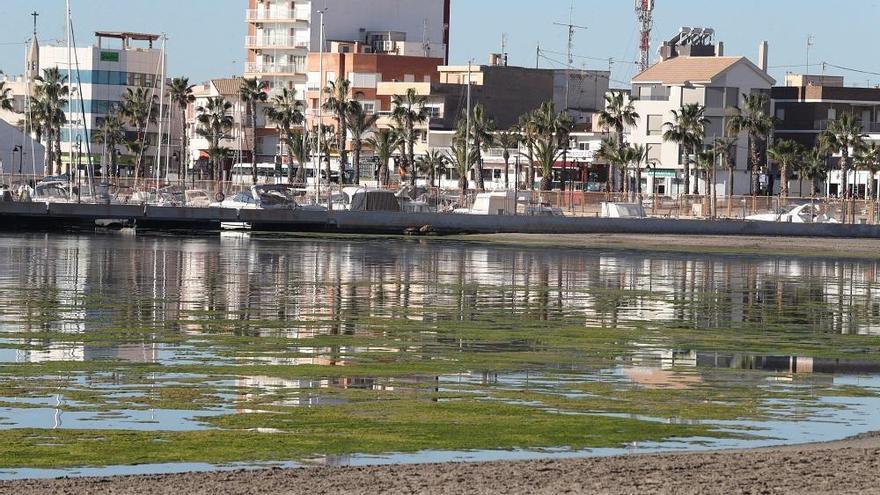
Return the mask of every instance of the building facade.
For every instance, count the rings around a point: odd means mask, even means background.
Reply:
[[[635,77],[632,81],[631,103],[639,116],[637,126],[627,130],[629,143],[645,146],[647,154],[647,163],[642,165],[642,191],[674,197],[692,192],[695,185],[702,194],[707,185],[701,175],[691,167],[691,192],[684,191],[684,164],[686,157],[682,146],[677,143],[664,140],[665,124],[674,120],[673,111],[679,111],[683,105],[698,104],[704,107],[709,123],[706,127],[704,145],[709,146],[716,139],[726,136],[728,120],[741,106],[744,94],[759,92],[769,93],[775,81],[762,68],[741,56],[719,56],[715,46],[703,44],[697,46],[677,46],[673,49],[667,44],[666,58]],[[747,169],[749,142],[746,133],[737,137],[733,194],[749,194],[752,183]],[[716,181],[719,193],[728,190],[728,174],[718,172]],[[700,55],[678,55],[680,52]]]
[[[148,88],[159,99],[163,53],[155,44],[159,40],[159,35],[129,33],[97,32],[94,46],[72,48],[71,80],[65,82],[77,91],[73,91],[64,110],[70,123],[62,129],[61,136],[62,161],[65,172],[70,170],[73,155],[83,167],[86,161],[86,127],[92,135],[112,108],[121,109],[123,102],[123,96],[128,88]],[[39,73],[43,74],[46,69],[58,67],[65,78],[68,73],[68,47],[56,45],[39,47]],[[157,159],[154,155],[158,141],[158,115],[153,115],[157,123],[148,125],[143,163],[149,171]],[[121,155],[119,161],[122,176],[133,173],[135,159],[121,146],[115,152]],[[97,165],[108,162],[105,149],[93,140],[90,144],[93,163]],[[174,125],[176,119],[168,119],[170,108],[166,106],[164,137],[177,131],[180,127]],[[135,128],[127,127],[127,140],[135,141]]]
[[[293,1],[271,0],[248,0],[245,77],[256,77],[270,84],[272,88],[285,87],[296,90],[300,94],[304,94],[308,77],[307,60],[309,52],[321,52],[321,17],[324,21],[325,50],[330,41],[361,42],[375,52],[446,59],[449,39],[450,0],[299,0]]]
[[[827,129],[830,122],[845,114],[854,115],[861,123],[865,138],[869,142],[880,142],[880,88],[844,87],[844,78],[837,76],[798,76],[785,78],[789,84],[784,87],[775,87],[772,91],[772,111],[776,121],[775,140],[792,140],[810,149],[815,146],[821,133]],[[842,175],[839,169],[840,154],[828,159],[828,174],[825,193],[834,196],[841,194]],[[853,169],[847,179],[854,197],[865,197],[868,181],[877,182],[877,178],[867,171]]]

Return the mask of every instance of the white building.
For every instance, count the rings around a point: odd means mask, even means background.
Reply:
[[[640,118],[637,126],[629,131],[629,142],[646,146],[649,170],[643,173],[643,191],[669,196],[684,194],[684,161],[681,147],[675,142],[664,142],[665,123],[673,121],[673,111],[677,111],[687,104],[698,104],[704,106],[709,123],[705,130],[705,144],[709,145],[717,138],[723,137],[732,108],[741,107],[742,95],[762,91],[768,94],[775,81],[763,70],[743,56],[716,56],[715,46],[702,44],[693,46],[663,47],[671,56],[644,71],[632,80],[632,103]],[[748,194],[750,185],[748,169],[748,136],[744,134],[739,137],[734,178],[734,194]],[[705,192],[706,183],[692,169],[691,174],[691,190],[697,180],[700,193]],[[718,172],[717,179],[719,194],[727,189],[727,173]],[[764,50],[762,66],[766,66],[766,50]],[[680,53],[699,53],[699,55],[676,55]]]
[[[83,167],[87,162],[84,125],[93,133],[113,107],[120,108],[127,88],[148,88],[154,91],[158,100],[162,63],[162,51],[154,44],[159,40],[159,35],[127,33],[97,32],[95,45],[86,47],[76,47],[72,49],[71,79],[66,83],[74,88],[80,83],[80,93],[73,92],[69,98],[71,102],[64,109],[70,124],[62,129],[62,163],[66,172],[70,167],[72,151],[76,154],[78,139]],[[66,78],[68,71],[68,47],[61,45],[39,47],[39,65],[41,75],[47,68],[58,67]],[[149,125],[147,131],[148,150],[144,153],[144,163],[147,170],[151,169],[154,162],[158,133],[158,125]],[[121,146],[117,151],[122,155],[118,161],[123,175],[133,173],[134,156],[126,156],[126,149]],[[91,155],[95,164],[108,163],[102,146],[91,142]],[[129,139],[133,139],[134,128],[128,127]],[[166,120],[171,109],[166,107]],[[176,119],[170,119],[172,126]]]
[[[404,55],[447,58],[450,9],[450,0],[301,0],[293,1],[271,0],[248,0],[246,19],[248,26],[247,38],[245,42],[247,52],[245,77],[256,77],[269,83],[273,88],[282,86],[295,89],[301,95],[305,93],[307,78],[307,53],[320,51],[320,11],[324,11],[325,40],[359,42],[375,47],[376,52]]]

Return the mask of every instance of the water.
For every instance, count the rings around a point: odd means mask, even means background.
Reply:
[[[880,428],[880,358],[880,306],[877,262],[766,256],[712,256],[510,247],[464,243],[376,238],[304,238],[254,235],[179,237],[156,235],[2,235],[0,242],[0,364],[0,431],[34,433],[23,451],[0,451],[0,477],[157,472],[274,463],[287,466],[313,462],[351,464],[524,458],[743,447],[832,440]],[[152,440],[164,442],[201,442],[203,431],[257,432],[264,437],[316,430],[321,432],[280,457],[197,454],[186,457],[110,455],[94,458],[75,453],[59,461],[16,462],[22,455],[72,442],[57,432],[98,435],[99,440],[114,442],[113,431],[185,435]],[[449,435],[406,429],[414,413],[443,433],[445,415],[434,418],[425,404],[475,407],[513,406],[518,413],[626,421],[639,426],[620,439],[609,432],[583,442],[536,430],[527,438],[442,440]],[[651,425],[711,428],[691,434],[649,433]],[[364,431],[340,422],[364,413]]]

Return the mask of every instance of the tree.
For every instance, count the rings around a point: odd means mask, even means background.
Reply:
[[[672,110],[673,120],[664,124],[665,130],[663,136],[664,141],[675,142],[681,147],[684,170],[684,186],[685,194],[690,194],[690,167],[692,160],[691,155],[695,157],[702,149],[705,136],[705,126],[709,124],[709,120],[705,116],[705,107],[698,104],[685,104],[678,111]],[[694,194],[698,194],[699,181],[695,181]]]
[[[12,89],[5,87],[5,82],[0,80],[0,110],[13,111],[13,104]]]
[[[811,152],[806,154],[804,161],[800,168],[800,174],[811,180],[812,190],[811,197],[819,192],[819,182],[824,180],[827,176],[827,169],[826,160],[822,148],[817,146]]]
[[[622,150],[618,144],[615,137],[610,137],[602,140],[600,147],[596,154],[596,158],[607,163],[609,167],[609,179],[613,180],[614,171],[623,164],[623,154]],[[612,183],[609,188],[613,191],[615,188]]]
[[[527,180],[529,190],[534,190],[535,169],[534,150],[536,140],[538,132],[535,116],[535,112],[530,112],[520,117],[518,126],[521,130],[523,139],[522,140],[526,147],[526,157],[528,161]]]
[[[500,132],[495,136],[496,144],[502,148],[503,152],[502,156],[505,164],[505,188],[509,190],[510,162],[511,155],[510,150],[518,150],[520,144],[523,140],[523,136],[519,133],[517,129],[514,128],[510,130]],[[518,176],[514,179],[518,181]]]
[[[258,104],[267,102],[268,96],[266,91],[268,84],[260,81],[256,78],[242,78],[239,90],[239,96],[241,103],[245,105],[249,119],[249,123],[252,133],[250,142],[251,148],[252,181],[255,185],[258,180],[257,155],[257,141],[256,137]]]
[[[288,163],[288,172],[287,177],[290,184],[306,184],[306,168],[312,149],[312,139],[308,132],[304,130],[294,130],[291,135],[288,141],[284,143],[288,150],[288,156],[292,155],[298,165],[298,167],[295,178],[293,178],[292,163]]]
[[[856,168],[868,172],[868,177],[866,187],[866,199],[877,201],[877,191],[875,187],[875,181],[877,173],[880,172],[880,147],[876,142],[872,142],[863,146],[858,150],[855,161]]]
[[[354,166],[354,183],[359,185],[361,173],[361,156],[365,135],[373,129],[379,117],[377,114],[367,114],[364,109],[361,103],[357,101],[352,101],[346,114],[345,122],[345,126],[351,134]]]
[[[737,137],[724,137],[718,138],[713,142],[713,152],[720,158],[723,168],[727,169],[728,174],[727,187],[728,202],[733,195],[734,189],[734,172],[736,168],[736,155]]]
[[[444,168],[446,164],[446,157],[437,150],[431,149],[423,156],[417,160],[418,167],[422,173],[429,177],[429,187],[434,188],[435,178],[438,176],[438,172]]]
[[[629,149],[627,157],[634,166],[635,174],[635,184],[636,188],[635,192],[639,201],[642,199],[642,189],[641,185],[642,179],[642,170],[641,165],[647,161],[647,148],[643,145],[629,145],[627,148]]]
[[[146,172],[143,167],[143,157],[148,146],[146,142],[146,133],[148,125],[157,123],[158,105],[156,96],[151,94],[147,88],[140,87],[136,88],[127,88],[123,94],[121,114],[127,123],[135,128],[135,146],[130,146],[130,149],[136,150],[135,177],[141,177]]]
[[[464,205],[467,196],[468,184],[468,180],[467,175],[473,165],[475,157],[473,150],[469,148],[464,139],[454,139],[452,147],[446,152],[446,160],[458,176],[458,181],[460,193],[460,204]]]
[[[748,94],[743,94],[744,108],[736,108],[733,116],[728,119],[728,130],[732,135],[737,136],[744,132],[749,135],[749,169],[751,174],[753,194],[757,194],[759,187],[759,173],[763,167],[761,157],[761,150],[775,126],[774,119],[768,114],[769,108],[769,102],[767,94],[759,92]]]
[[[63,173],[62,168],[61,145],[61,129],[66,124],[67,119],[63,109],[68,103],[69,88],[67,84],[67,77],[62,75],[57,67],[45,69],[43,75],[35,79],[37,83],[34,100],[40,110],[43,124],[43,129],[46,135],[48,145],[46,151],[47,174],[51,172],[51,165],[54,158],[55,164],[55,173],[59,175]]]
[[[346,117],[353,101],[350,97],[351,87],[351,82],[340,75],[335,81],[330,81],[327,86],[323,90],[327,97],[323,104],[323,109],[335,114],[336,126],[337,149],[340,159],[340,178],[341,182],[348,164],[347,155],[347,130]]]
[[[233,105],[221,96],[209,98],[204,106],[200,106],[196,109],[198,126],[197,133],[209,141],[209,158],[211,162],[212,178],[218,182],[223,180],[223,172],[222,168],[225,155],[219,141],[228,137],[228,133],[234,126],[234,117],[230,114]]]
[[[801,145],[791,140],[781,140],[768,149],[768,157],[778,164],[780,172],[780,198],[786,199],[789,195],[789,174],[792,169],[801,158],[803,149]]]
[[[273,97],[270,104],[265,110],[266,118],[275,125],[279,133],[279,140],[284,146],[287,152],[288,164],[287,178],[289,184],[305,184],[305,163],[309,158],[298,159],[296,149],[298,145],[301,149],[306,145],[300,142],[303,136],[295,133],[294,126],[302,125],[304,121],[304,116],[302,112],[303,104],[296,97],[296,90],[283,88],[281,92]],[[300,164],[294,179],[293,164],[295,157]]]
[[[110,166],[108,173],[109,176],[118,177],[119,173],[117,154],[118,146],[124,144],[126,136],[124,124],[118,110],[114,107],[110,112],[103,120],[94,134],[95,142],[104,145],[105,153],[109,154]]]
[[[416,181],[415,158],[414,160],[416,134],[415,125],[426,122],[428,115],[425,106],[427,98],[419,95],[414,88],[409,88],[404,95],[395,95],[392,99],[392,118],[402,126],[404,142],[407,147],[406,158],[406,162],[409,172],[409,181],[411,186],[415,186]]]
[[[851,160],[852,151],[860,148],[863,144],[866,137],[864,133],[861,121],[852,114],[846,113],[837,119],[829,122],[827,129],[820,134],[820,142],[830,153],[840,153],[841,157],[840,162],[842,189],[841,198],[850,199],[849,174],[852,165]]]
[[[381,129],[372,137],[366,141],[374,151],[379,162],[378,178],[379,186],[384,187],[390,183],[390,177],[388,165],[395,151],[400,146],[400,138],[398,134],[390,129]]]
[[[180,159],[182,166],[177,172],[183,183],[185,183],[187,170],[190,164],[188,138],[186,126],[187,120],[187,111],[189,107],[195,100],[192,90],[194,86],[189,84],[188,78],[183,77],[179,77],[172,80],[168,90],[170,104],[176,106],[179,112],[180,126],[180,130],[181,134],[180,139],[181,144]]]
[[[622,151],[625,146],[625,129],[628,127],[633,127],[637,126],[640,116],[635,110],[632,104],[621,91],[615,91],[605,95],[606,106],[599,114],[598,122],[599,126],[612,130],[615,136],[618,149]],[[612,175],[609,185],[613,191],[615,181]]]
[[[494,135],[495,125],[494,120],[487,116],[484,108],[482,104],[478,104],[473,108],[470,120],[470,130],[469,135],[471,139],[471,145],[473,148],[476,172],[475,172],[477,188],[480,192],[485,191],[485,186],[483,174],[483,163],[482,150],[492,145],[495,139]]]

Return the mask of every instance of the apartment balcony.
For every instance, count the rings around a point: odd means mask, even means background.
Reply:
[[[262,63],[247,63],[245,72],[249,74],[279,75],[283,75],[287,76],[292,75],[303,75],[306,73],[304,64],[284,64]]]
[[[309,42],[305,41],[289,36],[247,36],[245,44],[248,49],[277,49],[302,50],[304,56],[309,47]]]
[[[311,14],[309,9],[273,9],[269,10],[261,9],[247,9],[246,19],[248,22],[261,23],[280,23],[303,22],[309,22]]]

